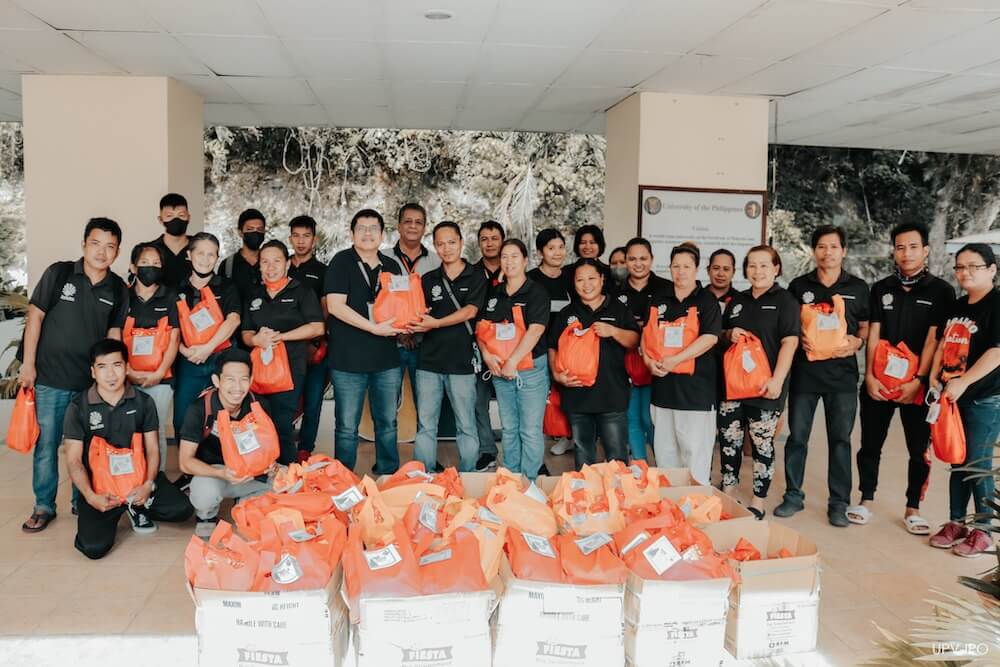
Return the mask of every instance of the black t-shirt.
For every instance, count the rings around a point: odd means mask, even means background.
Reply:
[[[488,293],[485,307],[481,313],[481,318],[493,322],[506,322],[513,323],[513,306],[520,306],[526,330],[531,324],[540,324],[547,327],[550,319],[550,300],[545,288],[528,278],[514,294],[508,294],[505,283],[499,284]],[[546,354],[548,346],[544,333],[533,348],[531,355],[533,359]]]
[[[718,359],[711,349],[695,359],[695,370],[693,375],[670,373],[662,378],[653,376],[651,401],[657,407],[677,410],[708,411],[715,409],[717,402],[717,374]],[[658,321],[672,321],[685,316],[690,307],[696,307],[699,324],[699,335],[720,335],[722,318],[716,298],[709,290],[698,285],[682,302],[677,300],[673,284],[653,294],[652,302],[658,309]]]
[[[314,291],[318,299],[322,302],[324,295],[323,291],[324,287],[324,279],[327,265],[317,260],[314,255],[308,261],[297,266],[292,262],[289,267],[288,276],[297,280]]]
[[[418,369],[445,374],[473,374],[472,360],[473,319],[465,323],[434,329],[423,334],[422,341],[418,349]],[[423,292],[432,317],[439,319],[452,315],[458,310],[449,295],[444,265],[427,272],[422,278]],[[466,262],[462,271],[450,284],[451,292],[461,307],[472,305],[481,310],[486,299],[487,279],[476,267]]]
[[[801,322],[799,305],[795,298],[785,289],[775,284],[761,296],[754,298],[750,289],[741,293],[737,292],[728,303],[723,318],[723,330],[739,327],[748,331],[759,338],[768,360],[772,373],[776,366],[782,340],[787,337],[799,337],[801,329]],[[741,400],[744,404],[767,410],[781,410],[787,396],[790,376],[790,372],[783,385],[781,395],[778,399],[754,398]],[[726,400],[725,394],[719,396],[719,401]]]
[[[330,317],[328,357],[331,369],[356,373],[371,373],[383,371],[399,365],[399,355],[394,337],[377,336],[346,323],[335,317]],[[380,263],[377,267],[369,267],[363,262],[355,249],[351,247],[337,253],[330,262],[324,279],[324,294],[345,294],[348,306],[363,318],[369,319],[369,305],[373,305],[379,285],[379,275],[382,270],[395,275],[402,275],[401,269],[395,260],[379,251],[378,256]]]
[[[152,297],[145,302],[136,293],[134,284],[130,294],[128,316],[134,318],[134,328],[156,328],[163,317],[166,317],[170,327],[177,329],[178,325],[177,295],[173,289],[168,287],[164,284],[158,286]]]
[[[250,265],[239,250],[231,256],[224,259],[218,271],[224,278],[228,278],[235,284],[241,303],[241,308],[245,306],[254,287],[261,282],[259,264]]]
[[[190,274],[192,269],[187,252],[187,246],[183,247],[177,255],[166,245],[163,234],[151,243],[162,250],[163,260],[163,271],[162,284],[175,290],[183,283]]]
[[[492,288],[498,286],[502,281],[502,272],[498,265],[497,270],[491,271],[486,267],[482,258],[473,264],[487,279],[488,283],[488,287]]]
[[[129,305],[128,288],[118,275],[110,271],[94,286],[84,272],[83,263],[82,259],[73,262],[57,262],[47,268],[32,293],[30,302],[45,313],[36,351],[37,384],[74,391],[82,391],[92,383],[88,351],[94,343],[105,338],[109,329],[123,327]]]
[[[255,332],[262,328],[267,327],[282,333],[291,331],[306,324],[317,322],[322,323],[324,318],[319,301],[312,289],[292,277],[282,290],[272,297],[268,293],[266,287],[262,284],[256,285],[249,294],[249,302],[245,304],[241,322],[241,331]],[[297,340],[284,342],[294,379],[300,377],[306,372],[309,340]]]
[[[614,298],[625,305],[637,324],[641,327],[645,325],[648,319],[650,308],[653,303],[653,298],[655,294],[670,287],[673,282],[650,272],[647,284],[641,290],[637,290],[626,280],[616,294]]]
[[[206,286],[211,290],[225,318],[234,313],[242,316],[242,308],[237,288],[233,282],[215,273],[209,280]],[[190,281],[192,274],[184,280],[178,293],[178,300],[184,299],[191,310],[201,303],[201,290],[193,285]]]
[[[971,367],[989,350],[1000,346],[1000,290],[994,288],[991,292],[974,304],[970,304],[968,293],[962,296],[948,307],[939,325],[939,335],[943,335],[948,325],[956,321],[962,321],[972,333],[969,344],[969,351],[963,372]],[[1000,395],[1000,366],[992,370],[987,376],[969,386],[957,402],[961,405],[967,405],[977,400]]]
[[[556,315],[572,301],[575,294],[575,287],[573,283],[573,272],[564,268],[558,277],[552,278],[542,272],[540,268],[536,267],[527,273],[527,277],[542,286],[548,294],[550,299],[550,324],[556,319]]]
[[[159,427],[155,404],[150,396],[137,390],[127,382],[122,399],[114,406],[105,402],[94,384],[69,403],[64,417],[63,430],[63,438],[84,442],[83,462],[87,472],[91,473],[88,460],[90,441],[93,436],[100,436],[116,448],[130,448],[133,434],[157,432]]]
[[[565,387],[558,384],[561,395],[561,408],[568,413],[606,413],[623,412],[628,409],[630,385],[624,362],[626,349],[612,338],[599,338],[600,346],[597,379],[591,387]],[[548,335],[549,349],[557,350],[560,336],[567,327],[578,321],[585,329],[600,321],[625,330],[639,332],[639,326],[623,303],[605,296],[604,302],[595,311],[577,299],[554,316]]]
[[[842,270],[837,282],[828,288],[817,279],[817,271],[814,270],[792,280],[787,290],[802,304],[832,304],[833,295],[841,295],[844,300],[848,335],[856,336],[861,322],[867,322],[870,318],[869,307],[870,297],[868,285],[862,280]],[[855,391],[858,385],[858,365],[856,355],[819,361],[809,361],[800,345],[791,369],[791,391],[799,393],[818,393]]]
[[[884,278],[872,285],[870,299],[870,323],[880,322],[880,338],[895,346],[904,341],[914,355],[920,356],[930,327],[935,325],[955,300],[955,290],[943,279],[927,274],[907,291],[895,275]]]
[[[205,410],[205,396],[200,396],[193,401],[187,409],[178,439],[199,444],[194,457],[208,465],[220,465],[224,464],[216,421],[216,416],[223,407],[219,399],[217,391],[212,391],[210,395],[211,412],[206,417]],[[252,397],[248,394],[243,400],[237,417],[233,421],[242,420],[251,410]],[[204,437],[205,429],[209,429]]]

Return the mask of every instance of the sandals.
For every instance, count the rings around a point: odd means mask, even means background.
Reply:
[[[42,511],[34,511],[26,523],[25,521],[21,527],[23,532],[30,533],[37,533],[43,531],[54,518],[57,515]]]
[[[849,522],[860,525],[868,524],[874,514],[865,506],[861,505],[855,505],[847,508],[846,511],[846,515]]]
[[[904,521],[906,529],[910,534],[921,536],[925,536],[930,534],[930,524],[923,518],[918,515],[912,515],[904,518]]]
[[[763,521],[766,515],[766,510],[762,509],[758,509],[752,506],[748,505],[746,507],[751,513],[757,521]]]

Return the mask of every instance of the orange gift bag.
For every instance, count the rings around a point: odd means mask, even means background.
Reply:
[[[733,401],[757,397],[763,394],[764,385],[772,378],[770,364],[760,340],[754,334],[745,333],[725,352],[723,366],[726,388],[726,400]]]
[[[572,433],[568,418],[561,408],[561,397],[557,387],[551,386],[549,392],[543,417],[543,433],[548,436],[555,438],[572,438]]]
[[[420,321],[428,309],[425,302],[420,276],[415,273],[397,275],[382,271],[379,276],[380,287],[373,308],[373,315],[375,322],[380,323],[392,320],[394,328],[405,328]]]
[[[170,343],[171,328],[166,317],[160,318],[155,328],[136,328],[134,318],[129,316],[126,320],[122,333],[122,339],[128,350],[128,364],[132,369],[142,372],[155,372],[161,365]],[[164,380],[172,377],[171,371],[168,367]]]
[[[91,475],[91,486],[97,494],[110,494],[124,501],[139,486],[145,483],[147,471],[142,433],[133,433],[130,448],[117,448],[100,436],[92,436],[89,447],[88,459]]]
[[[185,570],[188,581],[195,588],[230,591],[252,591],[258,573],[260,556],[253,546],[233,533],[232,526],[224,521],[220,521],[207,542],[196,536],[192,536],[185,551]]]
[[[220,410],[217,416],[218,434],[225,466],[237,477],[256,476],[265,473],[280,454],[280,444],[274,424],[258,402],[252,401],[251,412],[234,425],[227,410]]]
[[[560,555],[555,538],[524,532],[510,528],[507,537],[507,550],[512,572],[516,578],[534,581],[560,583],[563,578]]]
[[[200,289],[201,298],[197,306],[193,309],[189,308],[186,299],[180,298],[177,303],[179,323],[184,344],[188,347],[206,344],[212,339],[225,319],[215,296],[210,287],[206,286]],[[230,340],[225,340],[216,347],[212,352],[218,352],[230,347]]]
[[[913,380],[918,370],[919,362],[919,357],[909,349],[905,342],[900,342],[898,346],[894,346],[882,338],[875,347],[873,363],[873,374],[885,388],[888,393],[882,392],[885,398],[891,400],[898,398],[901,392],[899,387]]]
[[[669,356],[674,356],[692,344],[699,336],[699,325],[696,307],[690,307],[684,316],[673,321],[667,322],[660,322],[657,308],[651,307],[649,318],[643,329],[641,343],[643,349],[647,355],[656,361],[660,361]],[[671,372],[677,374],[693,375],[695,368],[695,359],[689,359],[675,366]]]
[[[843,345],[846,339],[847,331],[847,322],[845,314],[845,305],[843,297],[835,294],[832,298],[832,305],[827,303],[811,304],[803,304],[800,312],[802,337],[808,342],[811,348],[806,354],[808,361],[826,360],[833,358],[835,351]]]
[[[936,404],[932,405],[928,415],[928,420],[931,424],[930,434],[935,456],[944,463],[955,464],[962,464],[966,458],[966,440],[964,428],[959,410],[956,404],[945,395],[941,395]]]
[[[599,367],[600,349],[600,339],[592,327],[584,328],[580,322],[574,322],[565,328],[558,340],[558,347],[555,359],[555,371],[561,373],[567,373],[578,379],[584,387],[591,387],[596,381]]]
[[[481,348],[500,359],[501,365],[507,361],[525,335],[527,329],[521,306],[512,306],[513,322],[493,322],[483,319],[479,320],[476,326],[476,337]],[[517,370],[530,370],[533,366],[533,358],[529,352],[517,363]]]
[[[284,342],[280,341],[266,348],[254,347],[251,353],[252,363],[252,376],[251,391],[260,394],[273,394],[292,390],[294,386],[287,350]]]
[[[27,453],[32,450],[38,439],[40,432],[35,405],[35,389],[22,387],[18,392],[8,427],[6,440],[9,448],[22,453]]]

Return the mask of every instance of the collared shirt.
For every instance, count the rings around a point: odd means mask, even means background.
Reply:
[[[721,311],[725,314],[727,306],[740,292],[730,286],[729,290],[720,297],[716,297],[718,301]]]
[[[283,333],[291,331],[303,325],[316,322],[323,323],[325,318],[318,299],[311,288],[292,278],[276,295],[270,296],[265,285],[261,284],[255,286],[249,296],[249,301],[245,304],[241,322],[241,331],[255,332],[264,327]],[[309,341],[305,340],[285,341],[293,378],[297,383],[306,371]]]
[[[991,292],[974,304],[970,304],[968,293],[949,305],[940,321],[939,332],[943,334],[948,325],[959,319],[971,333],[969,344],[969,352],[963,368],[950,370],[964,372],[973,366],[987,351],[1000,346],[1000,291],[995,286]],[[959,405],[967,405],[977,400],[1000,396],[1000,365],[983,378],[969,386],[958,400]]]
[[[630,383],[624,364],[626,348],[612,338],[600,338],[597,378],[591,387],[569,387],[559,386],[562,409],[568,413],[602,414],[627,411],[630,393]],[[639,326],[624,304],[606,296],[603,302],[595,311],[578,299],[562,309],[554,318],[548,337],[549,349],[558,350],[559,339],[564,330],[577,321],[586,329],[596,322],[604,322],[612,326],[629,331],[639,332]]]
[[[167,317],[168,326],[175,328],[179,327],[177,304],[178,297],[174,290],[164,284],[157,286],[153,295],[146,301],[137,295],[135,284],[130,291],[128,316],[134,318],[134,328],[156,328],[163,317]]]
[[[946,311],[955,300],[955,291],[946,281],[928,274],[908,289],[904,288],[898,277],[891,275],[878,281],[872,286],[870,298],[870,321],[880,323],[879,337],[894,345],[904,342],[915,355],[920,356],[930,327],[936,325],[942,313]]]
[[[74,262],[57,262],[47,268],[32,293],[30,302],[45,313],[36,351],[37,384],[80,392],[92,383],[88,351],[94,343],[105,338],[109,329],[121,328],[124,324],[129,305],[128,289],[120,277],[109,270],[102,280],[93,286],[85,273],[82,258]]]
[[[755,299],[751,289],[736,293],[729,302],[723,317],[723,329],[727,330],[737,327],[744,329],[755,335],[760,340],[772,371],[775,369],[783,339],[787,337],[799,337],[801,329],[801,322],[799,304],[789,291],[775,284],[766,292]],[[742,403],[765,410],[781,410],[787,395],[790,377],[786,376],[779,399],[754,398],[741,400]],[[720,395],[720,401],[726,400],[724,395]]]
[[[149,395],[138,391],[126,381],[122,399],[115,405],[108,404],[100,395],[95,384],[69,403],[65,413],[63,425],[63,438],[80,441],[84,444],[83,463],[89,475],[89,447],[92,436],[100,436],[113,446],[119,448],[130,448],[133,435],[137,433],[154,433],[158,431],[158,420],[154,401]]]
[[[653,376],[651,402],[658,407],[677,410],[708,411],[715,409],[717,402],[717,357],[711,349],[695,358],[695,369],[692,375],[670,373],[663,377]],[[673,321],[685,316],[689,308],[696,307],[699,324],[699,335],[720,335],[722,319],[716,298],[709,290],[698,285],[683,301],[677,300],[674,284],[653,294],[653,303],[658,309],[658,321]]]
[[[319,261],[314,255],[307,261],[299,265],[291,262],[288,272],[288,276],[297,280],[308,287],[313,290],[317,297],[322,301],[324,295],[323,292],[324,281],[327,265]]]
[[[548,294],[550,299],[550,323],[556,319],[556,315],[572,301],[575,293],[575,288],[572,278],[572,271],[563,268],[558,276],[553,278],[543,273],[539,266],[527,272],[527,277],[542,286]]]
[[[241,304],[245,305],[253,288],[261,282],[259,263],[254,265],[249,264],[239,249],[231,256],[223,260],[218,269],[218,273],[233,282],[237,289]]]
[[[398,241],[393,248],[392,252],[394,257],[401,267],[410,273],[416,273],[422,276],[441,265],[441,261],[437,254],[429,250],[421,244],[420,251],[416,260],[412,260],[401,248]]]
[[[191,272],[192,268],[187,252],[187,246],[182,247],[177,254],[165,243],[165,235],[161,235],[151,243],[161,249],[163,260],[163,272],[162,283],[167,286],[176,290],[188,276]],[[191,237],[185,237],[188,241]]]
[[[550,319],[550,299],[544,288],[537,283],[526,278],[524,283],[513,295],[507,292],[507,283],[502,283],[494,288],[487,295],[486,307],[481,311],[480,318],[493,322],[513,322],[513,306],[520,306],[521,308],[526,328],[532,324],[540,324],[547,327]],[[532,359],[547,353],[547,342],[543,334],[532,350]]]
[[[626,306],[636,322],[640,327],[644,326],[648,319],[651,305],[653,305],[653,298],[655,294],[672,286],[672,282],[651,272],[646,285],[640,290],[635,289],[627,279],[613,297]]]
[[[213,391],[210,396],[211,413],[206,416],[205,411],[205,399],[201,395],[192,402],[186,412],[178,439],[198,444],[195,454],[195,458],[209,465],[219,465],[224,464],[216,421],[217,415],[223,408],[217,391]],[[243,420],[251,410],[252,397],[248,393],[242,403],[235,421]]]
[[[842,270],[836,282],[828,288],[819,281],[816,269],[791,281],[787,290],[802,304],[832,304],[833,295],[841,295],[844,300],[848,334],[856,336],[861,322],[866,322],[870,319],[869,308],[870,295],[867,284],[862,280]],[[847,392],[857,390],[859,375],[856,355],[819,361],[809,361],[800,345],[791,369],[791,391],[805,393]]]
[[[491,271],[486,267],[483,258],[474,263],[473,266],[478,268],[484,275],[487,279],[490,287],[497,287],[502,281],[502,272],[499,266],[496,270]]]
[[[241,314],[242,307],[236,285],[231,281],[215,273],[209,280],[206,286],[209,287],[218,302],[224,317],[232,313]],[[191,282],[192,273],[182,284],[177,295],[179,299],[184,299],[187,303],[189,308],[194,309],[201,301],[201,295],[200,288],[195,287]]]
[[[472,358],[473,328],[474,318],[465,323],[434,329],[423,334],[422,342],[419,347],[417,369],[444,374],[473,374]],[[425,274],[421,280],[424,296],[432,317],[439,319],[450,316],[458,310],[449,295],[448,286],[461,308],[470,305],[481,311],[486,298],[487,286],[486,277],[470,263],[464,262],[463,271],[453,280],[448,280],[443,265]]]
[[[335,317],[331,317],[329,323],[329,340],[327,357],[332,369],[356,373],[373,373],[399,366],[399,355],[394,337],[377,336],[347,323]],[[362,261],[355,248],[351,247],[337,253],[330,262],[324,280],[324,295],[335,294],[346,295],[346,304],[363,318],[370,318],[369,306],[373,305],[379,284],[379,275],[382,270],[395,275],[402,275],[402,270],[396,260],[378,251],[379,265],[370,267]]]

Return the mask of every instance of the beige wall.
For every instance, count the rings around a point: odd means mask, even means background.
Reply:
[[[636,234],[638,215],[638,185],[653,185],[677,187],[764,190],[767,184],[768,100],[762,98],[679,95],[657,93],[637,93],[619,103],[607,112],[607,162],[605,212],[605,233],[609,248],[621,245]]]
[[[55,261],[79,257],[83,228],[89,217],[108,216],[122,225],[124,239],[115,270],[122,276],[127,269],[127,254],[135,243],[155,238],[163,231],[156,220],[158,199],[172,189],[184,194],[191,204],[195,230],[201,227],[203,203],[202,99],[177,82],[161,77],[55,76],[31,75],[23,77],[23,120],[29,290],[47,266]]]

